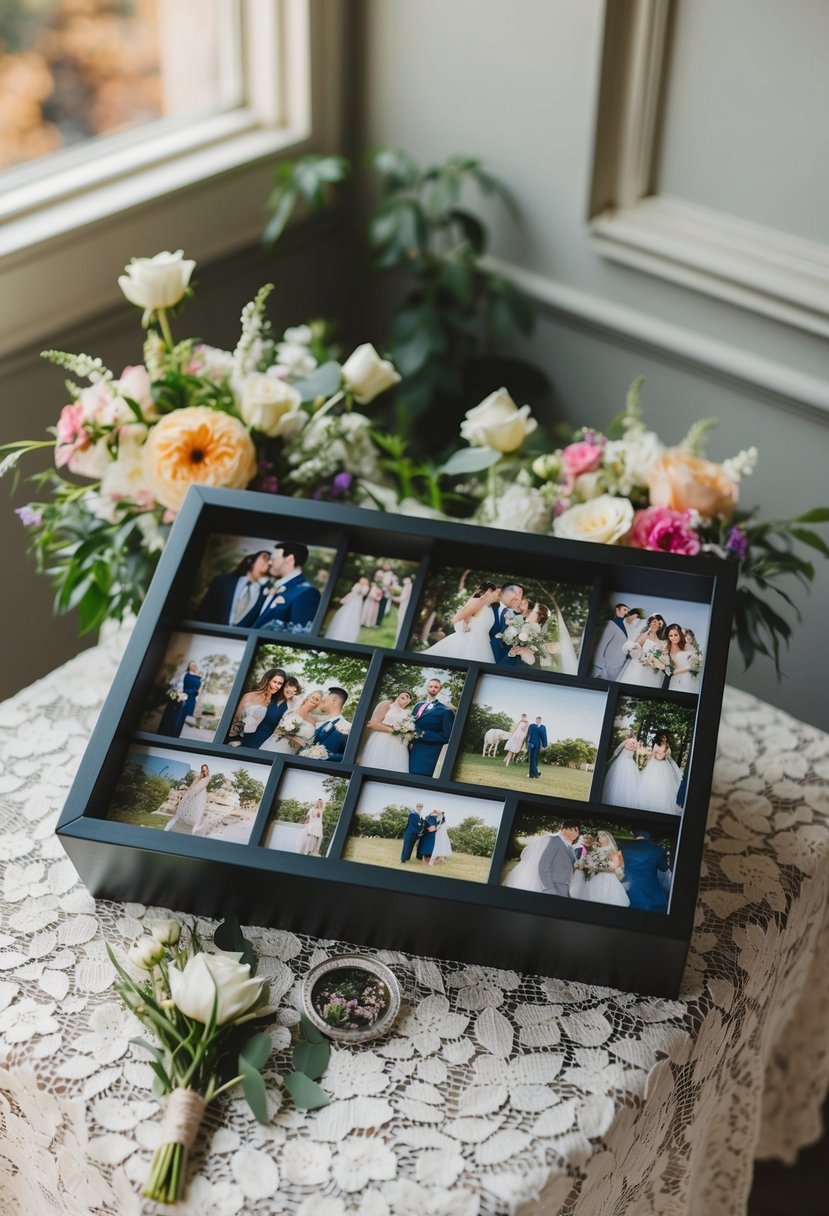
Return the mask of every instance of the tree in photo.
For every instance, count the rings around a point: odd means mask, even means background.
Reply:
[[[466,675],[465,670],[431,668],[416,664],[395,663],[384,668],[378,690],[378,703],[384,700],[394,701],[395,697],[402,691],[407,691],[413,696],[413,703],[423,698],[428,680],[435,674],[442,684],[441,700],[445,700],[452,708],[457,708],[462,694]]]
[[[478,816],[467,816],[457,827],[449,828],[448,833],[452,846],[455,851],[482,857],[491,857],[494,850],[497,836],[496,829],[487,825]]]
[[[178,779],[164,776],[146,768],[138,762],[127,761],[114,789],[110,805],[113,811],[153,813],[165,802],[171,789],[181,784]],[[192,782],[194,776],[191,769],[190,777]]]
[[[588,740],[581,738],[573,739],[569,738],[564,740],[554,742],[541,752],[542,762],[563,767],[578,767],[595,764],[597,753],[597,748],[595,744]]]
[[[511,716],[488,705],[473,704],[467,717],[462,746],[464,752],[480,754],[483,748],[485,735],[491,728],[512,733],[515,723]]]
[[[323,690],[334,685],[344,688],[349,695],[341,714],[348,720],[352,720],[361,696],[368,668],[368,661],[356,656],[268,643],[258,648],[253,668],[246,690],[250,692],[268,669],[278,667],[299,679],[304,693],[316,687]]]
[[[323,777],[321,795],[325,804],[323,814],[323,833],[319,851],[322,856],[326,854],[338,824],[348,787],[348,779],[328,774]],[[302,824],[314,805],[316,799],[279,798],[276,804],[274,818],[279,821]]]
[[[695,712],[693,708],[676,705],[662,700],[628,697],[622,697],[619,701],[613,727],[611,753],[623,742],[629,729],[633,727],[642,743],[650,746],[659,731],[667,731],[671,742],[672,758],[679,768],[684,768],[689,754],[692,740]]]
[[[247,808],[258,806],[264,793],[264,785],[259,781],[251,776],[247,770],[243,768],[238,770],[230,780],[230,784],[238,795],[242,806]]]

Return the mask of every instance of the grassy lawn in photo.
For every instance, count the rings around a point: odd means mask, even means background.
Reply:
[[[398,612],[397,607],[393,606],[386,612],[380,625],[372,627],[361,627],[358,639],[359,644],[368,645],[393,649],[395,646],[398,627]]]
[[[410,862],[400,862],[402,839],[360,836],[348,838],[343,854],[343,859],[412,873],[423,872],[425,883],[431,875],[483,883],[487,881],[492,858],[455,852],[447,859],[429,867],[416,860],[414,850]]]
[[[109,813],[108,818],[115,821],[136,826],[159,828],[163,829],[171,819],[171,815],[135,810],[119,809]]]
[[[465,753],[460,756],[453,775],[454,780],[490,788],[506,788],[536,796],[550,796],[585,801],[589,798],[593,774],[585,771],[541,763],[539,767],[541,775],[539,779],[530,779],[528,760],[519,758],[508,766],[504,765],[502,756],[486,757],[472,753]]]

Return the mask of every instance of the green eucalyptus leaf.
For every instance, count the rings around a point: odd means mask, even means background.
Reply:
[[[439,472],[445,475],[459,475],[479,472],[492,467],[502,458],[502,453],[487,447],[468,447],[453,454]]]
[[[240,1052],[240,1060],[243,1060],[254,1068],[260,1071],[266,1063],[271,1053],[273,1044],[269,1035],[265,1033],[257,1033],[247,1040]]]
[[[300,1017],[300,1025],[302,1036],[308,1043],[317,1044],[325,1041],[323,1035],[315,1025],[311,1021],[303,1012]]]
[[[330,1100],[328,1096],[316,1082],[301,1072],[293,1072],[283,1078],[283,1084],[290,1094],[297,1108],[303,1110],[315,1110],[328,1104]]]
[[[241,953],[241,962],[250,964],[250,974],[255,975],[257,959],[252,943],[244,937],[241,927],[236,917],[232,915],[227,915],[214,932],[213,940],[217,948],[228,953]]]
[[[802,543],[821,552],[824,556],[829,557],[829,547],[820,535],[809,529],[793,527],[789,529],[791,535],[796,539]]]
[[[342,373],[340,364],[333,359],[316,368],[311,375],[302,380],[295,382],[294,387],[300,392],[303,402],[309,402],[314,401],[321,397],[328,399],[338,392],[341,386]]]
[[[300,1042],[293,1048],[293,1062],[296,1070],[315,1080],[322,1076],[328,1064],[330,1057],[330,1044],[326,1039],[318,1043]]]
[[[242,1078],[241,1086],[245,1098],[254,1116],[259,1123],[264,1124],[268,1123],[267,1094],[265,1084],[259,1071],[240,1055],[239,1060],[239,1071]]]

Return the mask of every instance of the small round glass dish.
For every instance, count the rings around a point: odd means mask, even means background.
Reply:
[[[399,984],[393,972],[384,964],[370,957],[361,955],[344,955],[325,960],[310,969],[303,982],[302,1001],[305,1013],[319,1031],[335,1041],[358,1043],[384,1036],[390,1030],[400,1010],[401,996]]]

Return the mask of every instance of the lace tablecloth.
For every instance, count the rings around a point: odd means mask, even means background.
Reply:
[[[195,1172],[181,1213],[215,1216],[288,1212],[304,1216],[557,1216],[733,1216],[745,1207],[755,1155],[788,1160],[820,1135],[820,1106],[829,1082],[829,964],[825,947],[829,888],[829,761],[826,736],[745,694],[727,690],[696,927],[682,999],[669,1001],[502,971],[381,952],[405,986],[406,1008],[390,1039],[360,1048],[335,1047],[323,1082],[332,1104],[313,1114],[298,1113],[280,1090],[279,1073],[289,1066],[289,1026],[297,1019],[298,981],[310,963],[344,946],[272,930],[249,930],[280,1011],[269,1079],[273,1114],[267,1127],[254,1123],[241,1099],[211,1108],[194,1156]],[[116,634],[0,707],[0,860],[3,880],[0,931],[0,1199],[5,1216],[128,1216],[155,1208],[138,1197],[160,1126],[146,1056],[128,1041],[139,1030],[116,1000],[104,941],[123,951],[161,909],[92,901],[53,834],[54,823],[116,666],[125,636]]]

